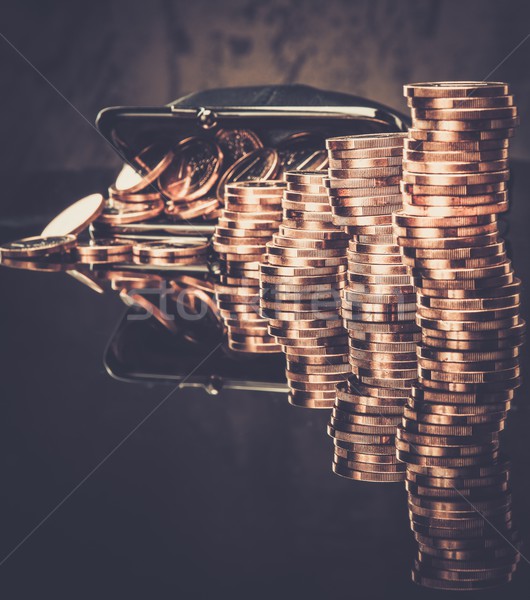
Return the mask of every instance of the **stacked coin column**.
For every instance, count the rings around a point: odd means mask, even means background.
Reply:
[[[225,206],[219,219],[213,238],[213,247],[221,259],[224,271],[215,287],[215,293],[220,315],[227,329],[229,348],[235,351],[251,353],[268,353],[281,352],[281,348],[269,334],[267,328],[267,323],[259,314],[259,265],[267,244],[278,229],[282,216],[281,202],[285,183],[280,181],[248,181],[227,185],[225,196]]]
[[[268,320],[270,333],[282,347],[287,357],[286,374],[290,389],[289,400],[292,405],[311,408],[333,408],[336,383],[344,380],[350,372],[347,354],[347,338],[339,315],[340,291],[345,281],[347,236],[337,227],[332,224],[332,216],[324,184],[325,172],[286,172],[287,187],[283,202],[283,220],[279,232],[267,246],[267,254],[261,267],[261,314]]]
[[[395,457],[395,435],[411,385],[416,376],[416,361],[415,346],[420,334],[415,323],[415,294],[392,233],[392,213],[403,206],[399,186],[402,167],[403,140],[406,133],[352,136],[326,140],[330,163],[328,189],[334,223],[347,231],[349,239],[347,284],[343,291],[341,313],[349,338],[349,357],[353,374],[348,381],[337,385],[337,398],[328,430],[334,441],[333,471],[350,479],[381,482],[402,481],[405,467]]]
[[[417,317],[423,338],[418,346],[418,383],[414,386],[397,439],[397,457],[405,463],[411,527],[420,549],[411,575],[418,584],[439,589],[464,590],[484,589],[510,580],[519,557],[508,488],[508,464],[499,453],[499,438],[515,389],[519,384],[519,351],[525,326],[519,315],[519,289],[498,228],[497,215],[507,209],[508,141],[518,118],[506,84],[451,82],[404,86],[414,121],[405,144],[403,179],[404,211],[394,214],[395,234],[417,289]]]

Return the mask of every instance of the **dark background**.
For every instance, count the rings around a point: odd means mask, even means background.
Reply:
[[[330,473],[331,443],[325,432],[326,413],[290,408],[284,395],[225,391],[213,398],[200,390],[177,391],[116,450],[117,445],[172,391],[170,385],[132,385],[112,380],[102,366],[102,350],[124,309],[116,296],[99,296],[65,276],[1,269],[2,310],[0,314],[0,591],[5,599],[164,598],[390,598],[440,598],[452,595],[417,589],[408,578],[415,546],[408,529],[405,493],[401,485],[370,485],[343,480]],[[37,232],[63,206],[109,182],[119,164],[112,151],[91,126],[99,109],[112,104],[157,105],[202,88],[231,85],[298,82],[359,94],[405,111],[401,85],[414,80],[483,79],[501,63],[491,78],[511,82],[523,121],[512,148],[514,181],[509,237],[517,273],[530,279],[528,234],[530,39],[503,61],[530,32],[527,2],[503,1],[402,1],[230,0],[82,2],[74,1],[2,3],[0,33],[61,92],[55,90],[4,40],[0,39],[1,240]],[[522,389],[504,443],[514,462],[513,480],[515,511],[524,539],[529,540],[529,462],[527,392]],[[515,582],[501,591],[473,594],[478,597],[526,598],[530,579],[530,568],[523,558]]]
[[[464,0],[460,1],[422,0],[197,0],[115,0],[108,2],[79,0],[3,1],[2,6],[1,33],[88,119],[87,123],[3,41],[0,47],[0,71],[2,79],[0,138],[5,141],[2,165],[6,170],[77,169],[118,165],[113,153],[90,127],[100,108],[113,105],[160,105],[197,90],[220,86],[302,82],[319,87],[358,94],[404,110],[402,84],[413,81],[490,78],[509,81],[522,110],[530,104],[530,81],[528,74],[530,47],[528,41],[493,73],[489,75],[530,32],[528,1]],[[513,147],[513,156],[530,159],[530,120],[524,117]]]

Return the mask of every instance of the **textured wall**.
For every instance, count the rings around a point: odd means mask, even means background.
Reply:
[[[404,110],[401,84],[412,81],[454,79],[481,79],[488,76],[530,31],[528,2],[512,0],[318,0],[118,0],[107,2],[69,0],[35,1],[3,4],[2,32],[88,120],[89,124],[5,42],[0,39],[0,70],[2,81],[0,131],[4,153],[1,169],[50,169],[94,167],[116,164],[112,151],[90,126],[101,107],[120,104],[162,104],[181,95],[203,88],[231,85],[299,82],[363,95]],[[514,156],[530,158],[530,80],[528,76],[530,38],[490,76],[511,82],[524,120],[514,144]]]

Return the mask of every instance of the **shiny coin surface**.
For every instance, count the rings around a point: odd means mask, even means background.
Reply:
[[[73,234],[63,236],[52,236],[46,237],[42,236],[38,236],[26,238],[5,244],[0,247],[0,256],[3,258],[27,258],[47,256],[56,254],[66,252],[74,248],[76,243],[76,238]]]
[[[90,224],[100,216],[104,209],[105,202],[102,194],[92,194],[79,200],[68,207],[53,219],[44,229],[41,234],[44,237],[63,236],[71,234],[78,234],[90,225]]]

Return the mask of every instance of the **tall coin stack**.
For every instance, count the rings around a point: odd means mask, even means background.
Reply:
[[[225,206],[220,217],[213,236],[213,248],[218,254],[223,263],[224,271],[215,287],[215,293],[220,315],[227,329],[229,348],[235,351],[251,353],[268,353],[281,352],[281,348],[269,334],[267,328],[267,323],[259,314],[259,266],[267,243],[278,230],[282,216],[282,195],[286,184],[281,181],[247,181],[228,185],[225,194]]]
[[[287,359],[286,375],[290,389],[289,400],[292,405],[310,408],[332,409],[335,397],[335,385],[346,378],[351,372],[348,362],[347,338],[339,315],[340,293],[345,281],[347,235],[332,223],[332,215],[324,183],[325,173],[309,171],[286,172],[287,187],[283,202],[283,220],[278,233],[267,246],[267,254],[261,266],[261,314],[268,320],[270,333],[282,347]]]
[[[508,465],[499,452],[499,437],[516,387],[520,384],[519,348],[523,340],[524,324],[519,315],[520,283],[515,277],[498,228],[497,215],[507,210],[508,143],[517,122],[516,107],[505,83],[448,82],[405,85],[405,93],[412,110],[413,125],[405,142],[403,181],[404,209],[394,215],[395,235],[417,290],[417,320],[423,334],[418,349],[418,383],[414,386],[396,441],[398,458],[407,464],[406,480],[411,526],[420,549],[413,569],[413,580],[425,586],[442,589],[463,590],[487,588],[510,580],[518,559],[517,537],[512,520]]]
[[[328,139],[327,145],[330,163],[328,189],[334,223],[345,229],[349,236],[347,285],[343,291],[341,313],[349,338],[349,357],[353,374],[348,381],[338,385],[336,402],[328,429],[335,445],[333,472],[351,479],[380,482],[394,482],[404,480],[405,466],[397,460],[395,452],[395,434],[412,384],[416,377],[416,343],[419,339],[419,331],[415,322],[415,293],[392,233],[392,212],[403,208],[399,184],[401,177],[404,133],[351,136]]]

